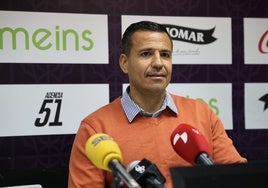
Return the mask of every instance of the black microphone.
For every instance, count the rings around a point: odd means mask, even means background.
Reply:
[[[163,185],[166,181],[166,180],[159,170],[156,165],[152,163],[148,160],[144,158],[140,161],[135,161],[131,163],[127,169],[127,170],[132,177],[144,188],[164,188],[164,185]]]

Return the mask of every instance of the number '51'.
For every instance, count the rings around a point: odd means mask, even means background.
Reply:
[[[41,118],[36,118],[35,122],[35,126],[40,127],[47,125],[48,122],[51,114],[51,110],[47,105],[47,104],[55,102],[57,105],[54,117],[54,121],[50,122],[49,121],[49,126],[61,126],[62,124],[63,123],[59,121],[60,112],[62,100],[60,99],[54,99],[56,100],[50,99],[45,99],[39,111],[39,114],[44,114],[43,122],[42,120],[41,122]]]

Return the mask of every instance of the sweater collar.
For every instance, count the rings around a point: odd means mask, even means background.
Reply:
[[[154,117],[154,118],[159,116],[161,113],[163,111],[168,107],[171,111],[177,114],[178,114],[178,110],[170,94],[166,92],[164,101],[160,109],[156,112],[152,114],[149,113],[145,111],[132,100],[129,95],[130,87],[128,86],[121,99],[121,103],[128,120],[131,123],[138,114],[141,114],[145,116]]]

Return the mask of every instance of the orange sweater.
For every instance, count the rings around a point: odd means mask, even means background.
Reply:
[[[212,151],[212,157],[215,162],[219,164],[235,163],[240,162],[246,162],[246,159],[241,157],[228,137],[221,122],[218,118],[206,103],[173,95],[171,95],[179,111],[178,116],[168,109],[164,111],[156,118],[146,117],[139,114],[130,124],[128,121],[121,105],[120,97],[109,104],[101,108],[88,116],[82,121],[74,141],[70,159],[69,172],[69,177],[68,188],[98,188],[111,187],[112,173],[97,169],[85,155],[85,144],[89,137],[96,133],[105,133],[113,137],[116,142],[119,146],[124,160],[124,165],[127,167],[131,162],[145,158],[156,164],[166,179],[165,188],[171,188],[172,185],[169,168],[177,166],[186,166],[190,164],[181,158],[173,149],[170,143],[170,136],[173,131],[179,124],[184,123],[194,126],[206,137]]]

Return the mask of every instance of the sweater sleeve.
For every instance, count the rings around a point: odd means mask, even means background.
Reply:
[[[248,161],[244,158],[240,156],[240,155],[234,146],[232,141],[228,136],[221,121],[211,109],[211,116],[210,114],[211,120],[212,142],[213,160],[214,158],[215,163],[222,164],[241,163],[246,162]]]
[[[106,172],[95,167],[93,163],[88,159],[85,153],[85,144],[88,138],[96,132],[87,124],[88,123],[82,122],[74,140],[70,158],[69,165],[69,169],[68,188],[103,188],[105,187],[104,183],[105,175]]]

